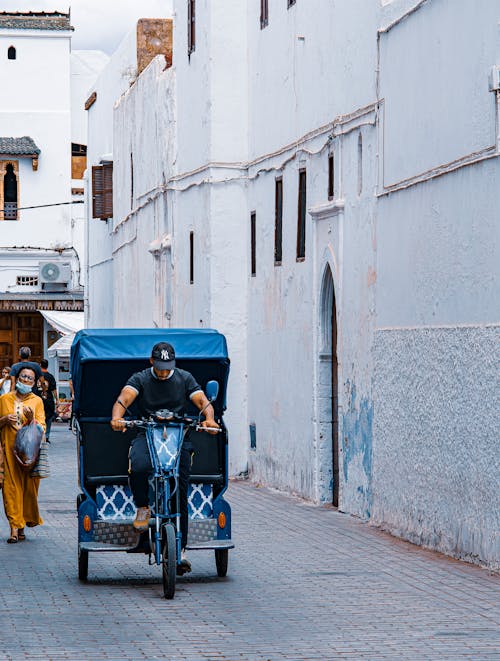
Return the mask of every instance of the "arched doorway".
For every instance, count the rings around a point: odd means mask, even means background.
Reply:
[[[339,426],[338,413],[338,356],[337,347],[338,341],[336,300],[334,283],[330,267],[327,266],[324,273],[321,299],[322,303],[321,310],[322,346],[321,353],[323,360],[328,360],[328,371],[326,380],[328,391],[324,393],[331,403],[330,412],[330,422],[332,450],[332,479],[333,483],[332,494],[332,503],[337,508],[339,503],[339,481],[340,477],[339,464],[339,437],[338,430]]]
[[[17,192],[17,180],[13,165],[9,163],[6,168],[6,171],[4,177],[4,220],[17,220],[17,209],[18,205]]]

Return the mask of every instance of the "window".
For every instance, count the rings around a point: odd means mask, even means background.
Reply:
[[[11,60],[15,60],[16,58],[16,48],[12,46],[11,45],[8,49],[8,59]]]
[[[196,35],[195,26],[195,0],[188,0],[188,55],[191,55],[195,50],[196,41],[195,40]]]
[[[287,8],[289,8],[293,6],[294,4],[295,6],[296,0],[287,0]]]
[[[72,156],[86,156],[87,152],[87,146],[83,144],[73,143],[71,147],[72,151]]]
[[[16,276],[16,284],[22,286],[38,286],[38,277],[36,276],[29,276],[26,275],[22,276]]]
[[[334,189],[335,191],[334,182],[334,154],[330,153],[328,157],[328,199],[331,200],[334,198]]]
[[[86,169],[87,161],[86,155],[87,153],[87,146],[83,144],[72,143],[71,147],[72,163],[72,179],[83,179],[83,176]]]
[[[256,212],[251,212],[250,222],[251,228],[250,226],[251,236],[251,276],[256,276]]]
[[[306,170],[302,168],[299,172],[298,208],[297,242],[297,261],[301,261],[305,259],[305,237],[306,225],[305,227],[306,219]]]
[[[362,178],[363,180],[363,173],[362,154],[363,150],[362,141],[362,136],[359,132],[358,141],[358,196],[360,196],[362,192],[363,183]]]
[[[113,216],[113,162],[108,162],[98,166],[92,166],[92,190],[93,218],[99,218],[105,220]]]
[[[281,176],[275,179],[275,244],[274,257],[275,265],[281,265],[282,259],[282,227],[283,205],[283,181]]]
[[[3,216],[4,220],[18,220],[18,184],[16,174],[12,163],[7,163],[3,181],[3,206],[4,214]]]
[[[269,13],[268,0],[261,0],[260,26],[262,30],[263,29],[268,25],[269,19]]]
[[[190,244],[190,259],[189,274],[189,278],[190,284],[194,284],[194,233],[195,232],[191,231],[189,240]]]
[[[131,152],[130,157],[130,170],[131,174],[130,175],[131,179],[130,200],[130,205],[131,211],[134,207],[134,172],[133,159],[133,155]]]

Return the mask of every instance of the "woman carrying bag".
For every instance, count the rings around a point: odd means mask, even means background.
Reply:
[[[45,430],[45,420],[43,400],[32,392],[36,378],[34,370],[27,367],[22,369],[16,379],[14,390],[0,397],[0,438],[4,453],[4,472],[3,499],[5,512],[10,525],[10,536],[7,541],[12,544],[25,539],[25,526],[32,527],[43,524],[43,520],[40,516],[37,501],[40,478],[31,476],[29,471],[22,467],[15,455],[15,448],[17,431],[34,420]]]

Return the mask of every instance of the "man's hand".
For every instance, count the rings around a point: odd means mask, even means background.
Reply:
[[[206,420],[202,422],[200,426],[204,428],[208,433],[212,435],[216,435],[218,433],[220,429],[215,420]]]
[[[127,431],[126,430],[125,420],[122,418],[116,418],[118,419],[113,419],[109,422],[113,430],[119,432],[119,431],[123,432]]]

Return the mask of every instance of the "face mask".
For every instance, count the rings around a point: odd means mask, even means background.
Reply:
[[[21,394],[27,394],[31,392],[32,390],[32,386],[23,383],[19,381],[17,381],[15,386],[17,391]]]

